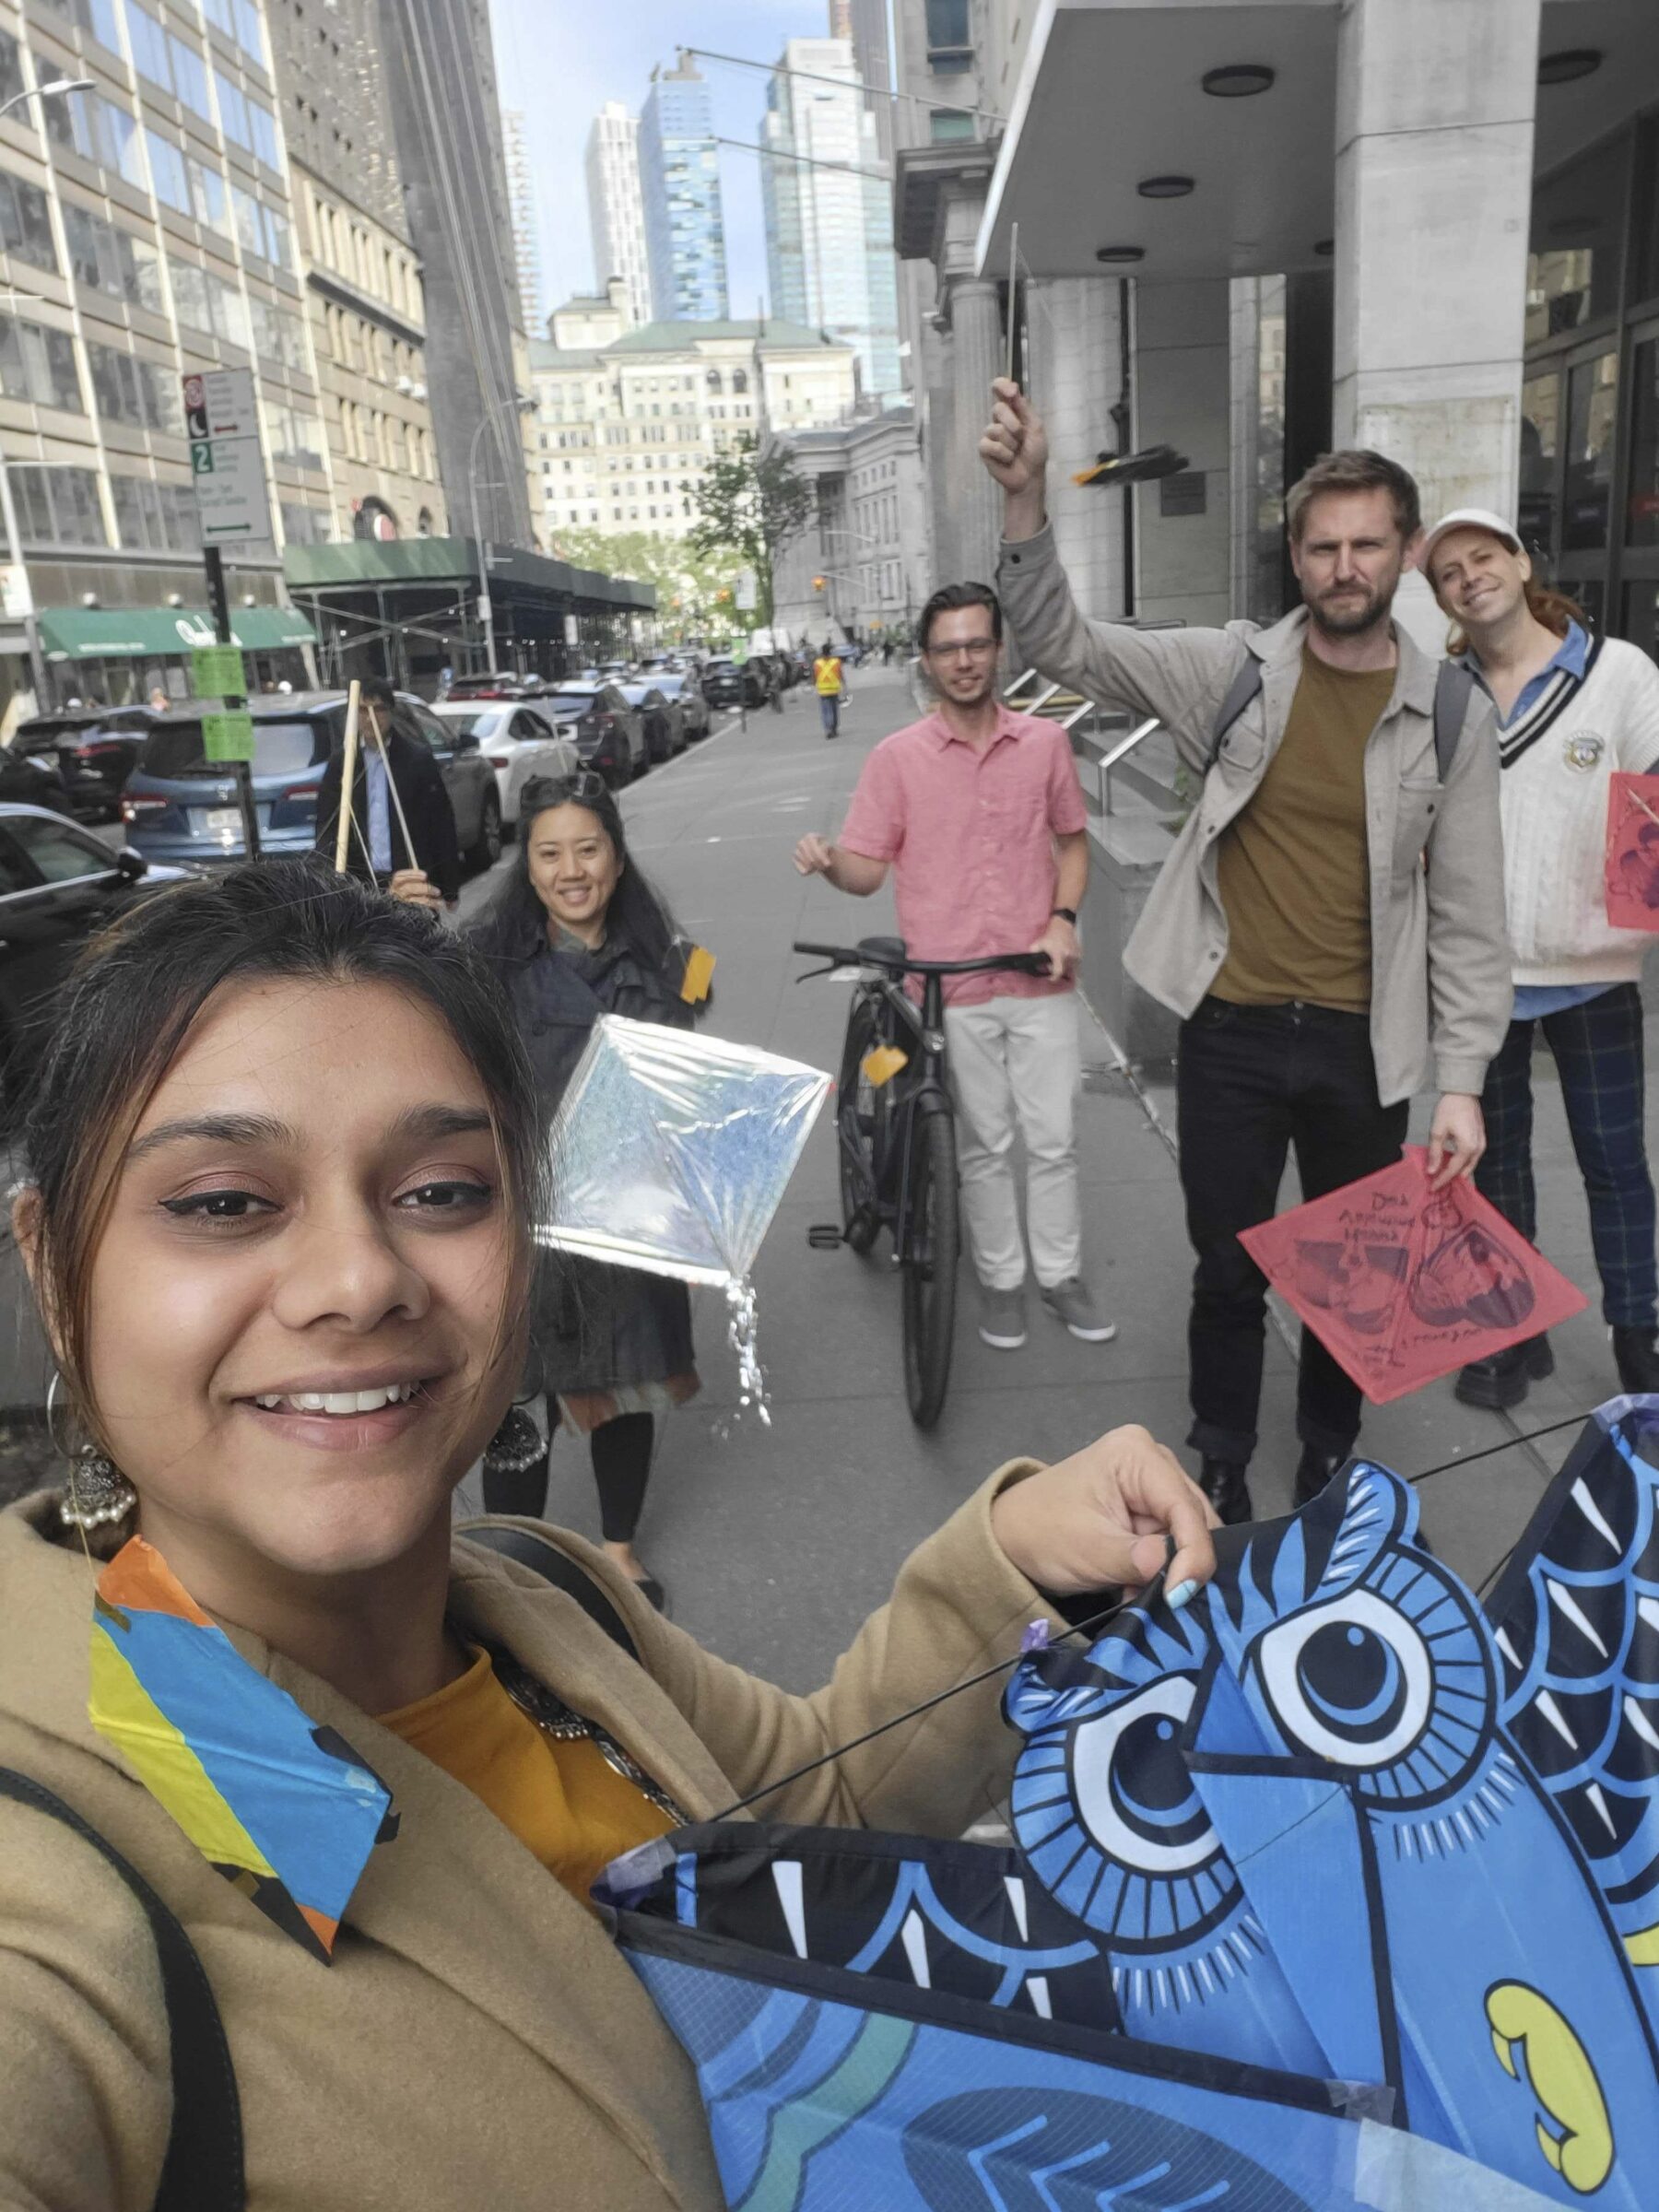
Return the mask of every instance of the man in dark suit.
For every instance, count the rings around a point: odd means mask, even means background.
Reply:
[[[352,828],[347,849],[347,872],[434,906],[453,906],[460,893],[462,869],[453,810],[438,766],[427,746],[406,735],[396,723],[394,688],[383,678],[371,677],[361,681]],[[343,771],[343,751],[332,754],[319,791],[316,852],[332,863],[335,852]],[[410,853],[404,833],[404,818],[415,850]]]

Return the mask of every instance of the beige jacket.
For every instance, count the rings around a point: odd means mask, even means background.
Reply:
[[[1389,1104],[1426,1087],[1477,1096],[1508,1027],[1512,1001],[1506,922],[1495,719],[1490,700],[1476,687],[1447,782],[1439,782],[1432,727],[1436,666],[1400,629],[1394,691],[1367,747],[1365,764],[1372,955],[1371,1035],[1381,1100]],[[1085,619],[1077,609],[1049,528],[1030,540],[1004,543],[997,588],[1025,662],[1088,697],[1164,722],[1186,767],[1204,778],[1203,794],[1174,843],[1124,955],[1126,971],[1153,996],[1185,1019],[1203,999],[1226,956],[1229,929],[1218,885],[1218,840],[1253,797],[1284,734],[1300,674],[1308,615],[1300,607],[1274,625],[1151,631]],[[1213,769],[1207,763],[1215,719],[1246,653],[1263,662],[1263,688],[1229,732]]]
[[[137,1866],[185,1924],[215,1989],[236,2066],[245,2128],[249,2212],[717,2212],[722,2203],[691,2067],[602,1928],[469,1792],[314,1677],[239,1634],[241,1653],[359,1750],[392,1790],[401,1830],[374,1851],[349,1905],[330,1967],[312,1958],[212,1869],[86,1719],[93,1574],[78,1554],[47,1539],[54,1500],[39,1496],[0,1515],[0,1764],[22,1770],[62,1796]],[[454,1619],[503,1645],[577,1710],[601,1722],[694,1818],[707,1818],[762,1783],[1018,1648],[1020,1630],[1044,1608],[991,1536],[990,1500],[1028,1466],[1014,1465],[988,1482],[904,1563],[890,1602],[865,1623],[825,1689],[793,1697],[714,1657],[645,1606],[595,1549],[560,1535],[628,1618],[646,1664],[629,1660],[570,1598],[499,1556],[457,1543],[451,1597]],[[151,1938],[131,1894],[91,1848],[33,1809],[0,1800],[0,2212],[150,2212],[171,2119],[166,2020]],[[1007,1785],[1014,1753],[993,1681],[778,1793],[763,1817],[955,1835]]]

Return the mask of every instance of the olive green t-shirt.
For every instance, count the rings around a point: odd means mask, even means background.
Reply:
[[[1218,850],[1219,892],[1230,932],[1227,957],[1211,987],[1212,994],[1238,1005],[1278,1004],[1292,1000],[1358,1013],[1369,1008],[1371,979],[1369,864],[1363,766],[1367,741],[1393,695],[1394,670],[1354,672],[1334,668],[1304,648],[1300,674],[1282,740],[1250,803],[1222,835]]]

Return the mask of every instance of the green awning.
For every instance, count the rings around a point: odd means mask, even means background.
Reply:
[[[48,661],[134,657],[178,658],[216,641],[211,620],[206,612],[189,608],[119,609],[42,608],[37,617],[41,649]],[[317,637],[308,619],[289,607],[259,606],[236,610],[232,627],[233,642],[246,651],[267,651],[314,644]]]

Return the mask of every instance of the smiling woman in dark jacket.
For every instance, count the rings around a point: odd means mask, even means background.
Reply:
[[[571,780],[532,782],[521,799],[521,832],[516,864],[472,936],[505,984],[547,1110],[556,1108],[601,1013],[690,1028],[695,1015],[681,994],[688,951],[662,901],[630,858],[617,802],[599,777],[585,772]],[[530,1381],[547,1394],[549,1418],[590,1437],[606,1548],[659,1606],[664,1594],[632,1550],[652,1462],[656,1418],[697,1391],[688,1291],[679,1282],[562,1254],[547,1254],[542,1265],[534,1315]],[[548,1463],[541,1453],[524,1466],[498,1453],[486,1460],[484,1483],[487,1510],[540,1517],[545,1505]]]

